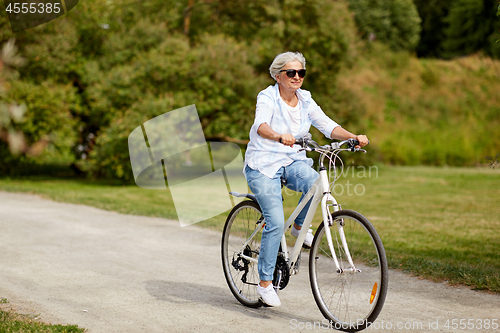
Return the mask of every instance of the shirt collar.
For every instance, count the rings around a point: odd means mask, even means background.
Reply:
[[[296,92],[297,97],[303,102],[307,102],[307,99],[302,89],[299,88]],[[276,96],[276,100],[278,100],[281,98],[279,90],[279,83],[277,83],[275,84]]]

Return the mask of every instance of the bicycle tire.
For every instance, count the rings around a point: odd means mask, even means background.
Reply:
[[[232,293],[239,302],[248,307],[256,308],[263,305],[256,291],[257,285],[260,281],[257,264],[239,256],[243,245],[254,231],[260,219],[263,218],[261,210],[258,204],[253,201],[242,201],[234,207],[228,216],[223,230],[221,248],[222,264],[226,281]],[[260,251],[260,243],[262,232],[262,227],[258,232],[244,250],[245,254],[257,259]]]
[[[325,230],[323,222],[317,229],[310,252],[309,265],[310,284],[317,305],[324,316],[329,322],[332,328],[348,332],[356,332],[364,329],[371,325],[379,315],[385,301],[388,285],[388,271],[386,255],[382,242],[377,232],[369,220],[357,212],[349,210],[341,210],[332,214],[332,218],[336,222],[329,228],[339,265],[343,272],[339,273],[332,259],[329,247],[327,243]],[[344,232],[348,247],[355,266],[361,272],[349,272],[350,265],[347,261],[345,251],[341,242],[337,223],[344,223]]]

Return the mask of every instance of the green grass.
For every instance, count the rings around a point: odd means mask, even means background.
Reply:
[[[16,332],[29,333],[31,332],[36,333],[84,333],[86,329],[80,328],[76,325],[54,325],[42,323],[32,316],[28,315],[19,314],[11,310],[7,310],[7,311],[0,309],[0,333],[12,333]],[[9,302],[4,298],[0,300],[0,304],[5,304]]]
[[[117,185],[112,182],[100,181],[92,181],[84,179],[65,179],[42,177],[29,177],[16,179],[4,178],[0,178],[0,190],[12,192],[23,192],[37,194],[56,201],[87,205],[103,209],[117,212],[127,214],[151,216],[177,219],[177,216],[169,190],[150,190],[141,188],[135,185]]]
[[[346,176],[339,178],[336,198],[344,209],[352,209],[360,212],[372,221],[384,242],[390,267],[402,270],[412,274],[439,281],[448,281],[452,284],[464,284],[476,289],[500,293],[500,198],[500,169],[484,168],[418,167],[399,167],[381,166],[362,173],[360,169],[349,169]],[[82,180],[32,179],[0,179],[0,190],[37,193],[54,200],[83,204],[123,213],[170,218],[176,217],[172,199],[168,191],[147,190],[134,186],[120,186],[102,182],[93,182]],[[197,225],[221,231],[228,212]],[[299,196],[285,192],[285,214],[290,214]],[[321,220],[319,209],[313,224],[315,229]]]
[[[349,180],[361,183],[367,188],[364,196],[341,197],[348,203],[342,207],[360,211],[371,220],[380,234],[387,252],[390,267],[398,268],[410,273],[435,280],[446,280],[453,284],[463,284],[479,289],[500,293],[500,255],[498,251],[500,244],[500,171],[489,168],[441,168],[419,167],[385,167],[379,169],[379,176],[368,179],[356,178]]]

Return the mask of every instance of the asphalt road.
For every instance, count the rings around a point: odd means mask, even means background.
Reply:
[[[38,320],[56,324],[76,324],[93,332],[296,332],[324,331],[327,327],[310,291],[306,264],[298,275],[292,277],[288,287],[280,293],[282,307],[251,309],[240,305],[231,294],[224,279],[220,257],[220,233],[199,228],[194,225],[181,228],[178,222],[166,219],[124,215],[86,206],[53,202],[34,195],[0,192],[0,299],[6,298],[10,303],[1,305],[3,309],[12,307],[17,311],[37,315]],[[500,312],[500,296],[418,279],[396,271],[391,271],[388,294],[385,306],[378,320],[367,332],[500,332]]]

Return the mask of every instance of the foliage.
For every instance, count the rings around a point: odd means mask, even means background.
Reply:
[[[281,51],[297,49],[303,51],[310,65],[306,89],[314,90],[315,98],[340,122],[347,120],[353,124],[358,123],[358,118],[350,117],[339,104],[339,99],[332,99],[336,90],[334,78],[342,64],[348,61],[350,55],[354,55],[354,25],[349,15],[346,4],[332,1],[290,1],[271,3],[257,1],[250,6],[248,11],[255,14],[240,27],[241,20],[249,14],[243,10],[248,3],[242,1],[228,2],[205,2],[197,3],[192,10],[192,19],[188,37],[174,31],[165,33],[168,23],[161,21],[154,23],[149,18],[140,18],[135,22],[128,20],[126,31],[118,29],[109,32],[102,46],[103,58],[87,62],[81,81],[85,87],[84,96],[88,106],[86,123],[96,129],[96,143],[89,151],[88,159],[79,163],[85,171],[95,175],[129,180],[131,175],[125,136],[142,122],[131,123],[127,118],[137,119],[136,115],[142,112],[154,116],[190,104],[196,104],[207,139],[223,136],[235,139],[248,139],[248,132],[252,123],[256,96],[258,92],[274,82],[268,75],[268,68],[274,56]],[[305,10],[309,23],[307,27],[295,23]],[[164,108],[154,107],[154,112],[142,108],[153,104]],[[120,135],[120,129],[127,132]],[[121,143],[114,144],[115,139]],[[339,110],[338,114],[331,111]]]
[[[355,14],[356,22],[364,39],[375,39],[387,44],[394,50],[413,50],[417,47],[420,37],[421,25],[421,20],[414,4],[412,0],[348,0],[351,8]]]
[[[70,111],[77,103],[71,87],[54,85],[47,81],[39,85],[21,80],[15,68],[24,65],[25,59],[16,54],[17,50],[12,39],[3,45],[0,63],[1,74],[0,79],[0,153],[0,174],[12,174],[19,173],[22,165],[31,165],[43,162],[55,155],[68,155],[74,143],[76,136],[74,132],[75,123],[71,116]]]
[[[436,1],[414,0],[422,20],[422,38],[417,50],[419,56],[428,57],[437,57],[449,59],[470,54],[482,50],[489,55],[498,58],[500,54],[500,45],[496,44],[500,26],[500,22],[495,18],[495,14],[498,10],[497,0],[478,0]]]
[[[500,88],[498,77],[500,62],[479,56],[473,56],[452,61],[434,60],[419,60],[412,57],[406,52],[392,53],[383,45],[375,44],[373,48],[367,55],[368,60],[360,61],[357,66],[343,74],[340,83],[360,101],[368,110],[365,118],[369,121],[368,130],[373,143],[380,151],[382,161],[394,164],[415,165],[421,164],[432,165],[475,165],[484,163],[484,156],[495,156],[500,150],[500,141],[493,136],[499,126],[498,107],[500,101],[497,92]]]
[[[0,166],[0,174],[15,174],[22,164],[37,164],[49,161],[54,157],[68,156],[76,141],[77,136],[75,132],[76,122],[71,115],[71,111],[77,103],[77,99],[71,86],[62,86],[46,81],[39,85],[20,80],[11,82],[9,91],[4,100],[10,104],[19,101],[26,108],[22,118],[12,125],[12,129],[22,134],[22,144],[26,147],[21,150],[22,154],[11,155],[4,149],[5,145],[0,143],[0,157],[3,162]]]
[[[0,173],[15,174],[20,172],[23,168],[38,164],[64,160],[66,162],[71,161],[71,150],[75,147],[78,134],[78,119],[74,118],[73,114],[78,112],[82,106],[74,87],[68,79],[73,71],[79,66],[74,63],[75,56],[71,49],[77,47],[78,41],[71,25],[62,20],[58,23],[62,28],[60,34],[56,32],[55,26],[49,24],[15,34],[16,44],[22,57],[23,66],[6,66],[2,74],[8,88],[3,92],[2,101],[10,105],[11,112],[16,104],[20,104],[23,108],[22,117],[16,117],[11,123],[11,132],[15,131],[18,144],[17,150],[7,149],[6,142],[0,142]],[[0,26],[2,31],[0,43],[11,37],[6,31],[10,30],[8,20],[0,19]],[[4,48],[10,45],[6,42]]]
[[[494,15],[496,11],[496,6],[493,0],[457,0],[452,3],[449,13],[445,20],[447,26],[444,30],[446,37],[442,44],[443,51],[442,53],[444,57],[449,58],[457,56],[470,54],[478,50],[484,49],[488,53],[496,56],[500,56],[500,46],[494,44],[494,37],[492,36],[500,25]]]
[[[82,169],[91,175],[104,177],[110,179],[120,179],[126,182],[134,181],[128,151],[128,135],[137,127],[142,125],[142,123],[163,113],[167,110],[171,110],[173,105],[173,99],[166,96],[165,98],[159,99],[147,99],[141,102],[135,104],[121,117],[115,120],[97,137],[94,148],[90,152],[88,159],[79,162]]]
[[[259,72],[266,73],[273,59],[278,53],[291,50],[302,52],[311,66],[308,76],[308,85],[320,89],[324,80],[315,81],[318,74],[323,73],[329,77],[329,83],[342,64],[354,60],[349,58],[355,56],[356,39],[354,25],[345,1],[319,1],[293,0],[271,1],[261,0],[249,2],[244,0],[230,1],[214,1],[204,0],[199,6],[194,8],[190,33],[190,38],[195,40],[205,32],[214,33],[222,33],[230,36],[251,46],[252,54],[249,61],[257,67]]]
[[[72,86],[64,86],[51,84],[48,80],[39,85],[23,81],[17,81],[12,83],[9,97],[15,100],[24,102],[27,107],[24,121],[16,126],[24,133],[28,143],[35,143],[45,138],[51,142],[57,149],[69,149],[73,144],[76,136],[74,132],[75,122],[71,115],[71,110],[77,102]]]
[[[229,37],[207,35],[191,48],[184,36],[173,36],[149,52],[143,54],[127,65],[117,66],[109,72],[109,77],[97,83],[89,90],[94,112],[101,112],[101,120],[111,125],[104,128],[98,137],[86,165],[86,169],[97,175],[103,175],[126,179],[132,176],[128,159],[127,137],[130,132],[145,121],[169,111],[187,105],[196,104],[205,134],[208,137],[221,133],[235,138],[249,135],[240,128],[250,128],[252,120],[252,109],[256,93],[264,84],[261,77],[253,74],[253,68],[246,62],[246,49]],[[103,100],[108,103],[102,106],[94,102]],[[110,166],[111,161],[115,161],[116,165]],[[125,168],[127,173],[121,172]]]
[[[121,171],[128,168],[126,146],[109,144],[108,140],[116,135],[123,139],[117,132],[124,124],[128,124],[140,113],[154,116],[185,105],[196,104],[206,136],[215,138],[228,137],[233,140],[246,140],[252,122],[256,95],[274,81],[268,76],[268,68],[276,53],[291,50],[303,51],[308,61],[308,78],[305,88],[311,90],[326,112],[344,125],[360,123],[358,118],[353,118],[340,106],[346,103],[336,91],[335,77],[342,66],[351,64],[356,55],[356,38],[354,24],[345,2],[313,0],[254,1],[250,4],[246,1],[204,0],[193,2],[194,7],[188,7],[188,1],[153,1],[133,3],[121,0],[105,4],[96,0],[89,0],[82,3],[63,17],[43,25],[17,34],[21,52],[27,58],[27,65],[19,72],[23,82],[17,83],[11,97],[30,99],[31,111],[27,112],[27,122],[23,129],[40,138],[42,132],[52,137],[65,137],[52,147],[67,159],[67,147],[71,148],[81,167],[88,173],[127,179]],[[42,103],[56,109],[54,121],[63,121],[58,129],[48,126],[44,132],[45,111],[38,107]],[[165,105],[163,109],[155,108],[156,114],[137,109],[151,104]],[[43,95],[39,104],[34,97],[43,91]],[[2,161],[11,161],[3,150]],[[122,165],[110,164],[111,156]],[[8,22],[2,19],[0,23],[7,28]],[[109,146],[114,147],[120,151],[110,151]],[[60,101],[48,101],[49,97]]]
[[[29,315],[18,314],[11,310],[5,311],[0,308],[0,332],[4,333],[17,332],[58,333],[80,333],[85,332],[85,329],[77,327],[79,325],[54,325],[41,323],[34,319]],[[6,299],[2,299],[0,303],[8,303]]]
[[[22,122],[9,118],[8,126],[23,134],[27,143],[37,148],[14,157],[5,140],[0,145],[1,172],[23,164],[45,163],[51,161],[76,162],[87,174],[130,180],[131,176],[125,141],[129,131],[148,119],[179,107],[196,104],[207,139],[247,141],[258,92],[274,82],[269,76],[268,67],[277,53],[290,50],[302,52],[306,56],[308,73],[304,86],[328,115],[350,131],[366,134],[380,127],[363,95],[347,81],[346,74],[355,70],[371,56],[378,75],[411,76],[416,73],[404,74],[407,66],[415,64],[406,52],[382,51],[385,60],[369,51],[379,50],[378,43],[364,44],[357,35],[356,22],[365,38],[373,31],[378,41],[385,41],[392,49],[413,50],[418,42],[419,19],[411,0],[384,1],[380,0],[258,0],[250,2],[242,0],[152,1],[143,2],[86,0],[62,17],[42,25],[16,34],[16,43],[27,64],[1,79],[7,82],[2,102],[24,104],[27,108]],[[472,33],[478,38],[486,33],[487,29],[467,29],[459,24],[466,4],[479,4],[474,0],[461,0],[449,7],[430,0],[423,22],[424,27],[442,12],[448,19],[430,27],[438,27],[439,43],[428,45],[440,55],[466,49],[455,36]],[[387,119],[396,118],[394,110],[403,107],[408,109],[408,120],[420,108],[435,108],[440,111],[448,100],[440,95],[435,96],[440,102],[423,104],[423,97],[412,106],[400,102],[406,100],[396,86],[378,97],[388,98],[382,113]],[[448,158],[448,153],[415,153],[412,158],[393,158],[385,152],[381,159],[395,163],[471,163],[477,157]],[[448,74],[422,63],[420,82],[436,87],[446,80]],[[0,43],[13,37],[6,17],[0,17]],[[477,84],[487,84],[491,80],[480,72],[473,72],[479,78]],[[425,134],[420,132],[411,131],[401,134],[412,140]],[[486,104],[473,100],[480,95],[472,94],[469,102],[480,108]],[[447,37],[456,39],[456,44],[441,42]],[[373,144],[372,150],[383,151],[383,145]],[[361,87],[377,90],[385,87],[368,87],[362,82]],[[476,125],[482,129],[491,129],[489,125]],[[421,11],[423,2],[414,0]],[[479,27],[475,18],[472,27]],[[348,4],[356,14],[354,19]],[[314,138],[322,141],[318,132]]]
[[[500,17],[500,0],[499,3],[497,10],[496,16]],[[498,43],[500,40],[499,38],[495,43]],[[497,30],[500,32],[500,29]]]
[[[23,121],[26,108],[24,104],[19,105],[15,100],[8,103],[4,101],[5,98],[8,93],[9,81],[11,81],[17,77],[17,73],[14,69],[15,67],[24,65],[24,59],[16,55],[17,49],[14,45],[14,39],[10,39],[2,48],[0,58],[0,139],[3,143],[8,145],[9,151],[11,154],[15,156],[26,149],[23,133],[15,130],[15,124]]]
[[[441,44],[445,37],[444,29],[446,26],[445,19],[447,16],[453,0],[414,0],[417,9],[422,21],[421,26],[422,28],[420,41],[417,47],[417,55],[420,57],[440,57],[441,48]]]

